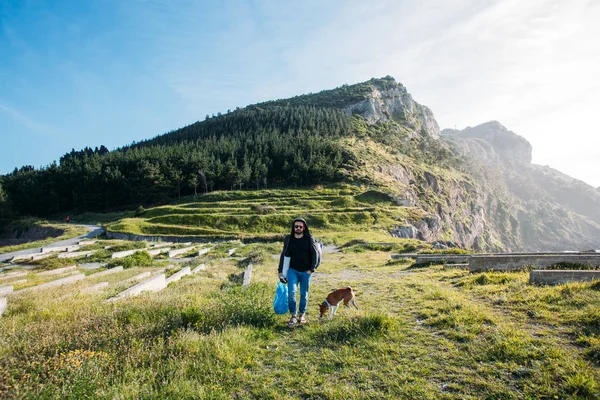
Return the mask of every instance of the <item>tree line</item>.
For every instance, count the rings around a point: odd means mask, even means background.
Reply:
[[[341,180],[347,170],[353,169],[356,162],[351,153],[339,144],[338,138],[353,134],[350,119],[340,110],[309,107],[254,106],[205,120],[149,140],[123,147],[111,152],[103,146],[93,149],[73,150],[61,157],[59,162],[40,169],[26,166],[0,177],[0,212],[5,217],[15,211],[24,214],[44,216],[72,210],[105,212],[134,206],[161,204],[182,196],[203,193],[219,189],[267,188],[271,185],[304,185]]]

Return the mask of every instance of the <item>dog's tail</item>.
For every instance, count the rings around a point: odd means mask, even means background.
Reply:
[[[345,288],[349,290],[352,291],[354,290],[352,288],[348,286],[348,287]]]

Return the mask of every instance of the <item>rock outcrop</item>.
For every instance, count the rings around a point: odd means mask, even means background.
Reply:
[[[418,133],[437,138],[440,134],[439,126],[430,109],[414,101],[412,97],[403,85],[397,83],[393,87],[382,90],[373,84],[371,94],[361,102],[348,106],[343,109],[347,115],[360,114],[370,123],[375,123],[379,121],[395,121]]]

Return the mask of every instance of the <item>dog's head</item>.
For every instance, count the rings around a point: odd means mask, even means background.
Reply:
[[[322,302],[319,307],[320,309],[320,318],[324,316],[327,312],[329,308],[329,303],[328,305],[327,301]]]

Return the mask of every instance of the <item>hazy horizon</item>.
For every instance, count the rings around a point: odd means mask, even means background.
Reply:
[[[600,17],[600,4],[585,0],[567,3],[551,0],[478,2],[471,0],[409,2],[377,1],[366,4],[357,1],[309,2],[282,5],[271,1],[241,2],[226,1],[208,5],[190,1],[93,1],[75,6],[66,0],[49,3],[34,0],[25,5],[13,0],[0,5],[0,77],[0,173],[5,174],[22,165],[46,166],[70,150],[103,145],[111,149],[171,131],[210,115],[262,101],[291,97],[390,75],[405,86],[417,102],[431,108],[441,128],[462,129],[495,119],[533,145],[533,163],[549,166],[595,187],[600,186],[600,135],[595,134],[594,111],[600,107],[600,84],[595,71],[600,70],[600,26],[594,22]]]

